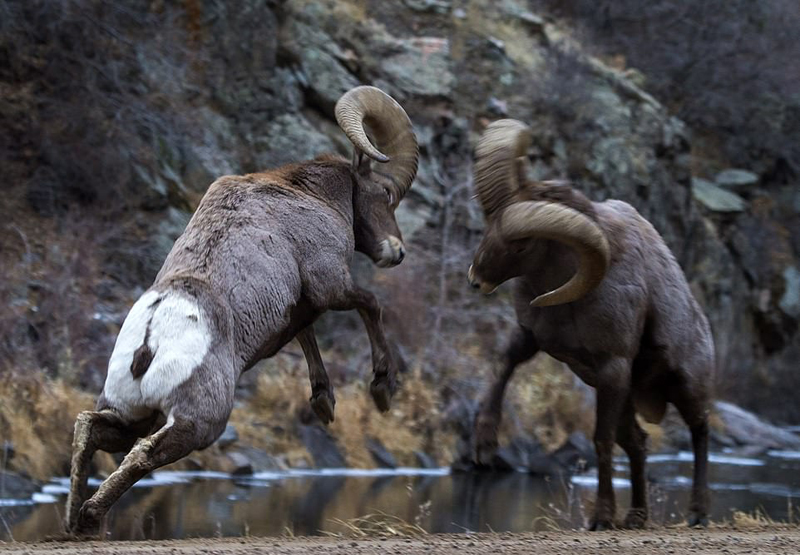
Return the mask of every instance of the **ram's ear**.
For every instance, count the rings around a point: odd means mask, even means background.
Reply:
[[[362,177],[368,177],[371,172],[371,159],[367,156],[359,149],[354,149],[351,165],[353,172]]]

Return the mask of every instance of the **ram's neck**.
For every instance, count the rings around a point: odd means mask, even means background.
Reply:
[[[349,162],[342,157],[325,155],[309,162],[297,165],[287,177],[292,187],[299,192],[315,197],[338,212],[348,223],[352,224],[353,218],[353,190],[354,184]]]

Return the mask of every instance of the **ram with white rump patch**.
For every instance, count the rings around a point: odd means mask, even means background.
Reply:
[[[82,412],[76,421],[66,524],[70,533],[93,533],[113,503],[138,480],[151,471],[210,445],[223,431],[233,406],[235,385],[240,375],[296,337],[305,353],[312,388],[311,405],[323,423],[333,421],[335,399],[316,344],[312,323],[326,310],[358,310],[369,336],[373,359],[372,397],[380,411],[388,410],[400,361],[385,336],[375,295],[354,284],[348,268],[354,251],[362,252],[383,268],[401,263],[406,253],[393,212],[417,175],[418,147],[409,117],[393,99],[375,87],[358,87],[343,95],[335,107],[336,120],[355,147],[352,162],[331,155],[261,173],[222,177],[211,185],[183,234],[179,237],[150,289],[134,304],[121,329],[110,361],[106,382],[95,411]],[[87,482],[91,457],[96,450],[128,453],[120,465],[88,500]],[[366,137],[365,126],[370,129],[375,145]]]

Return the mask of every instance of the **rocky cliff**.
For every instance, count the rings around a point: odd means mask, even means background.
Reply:
[[[453,397],[477,392],[513,318],[502,296],[484,301],[466,290],[464,275],[483,223],[470,187],[471,144],[489,120],[509,116],[530,123],[535,137],[530,156],[532,178],[568,178],[593,199],[619,198],[631,202],[657,227],[675,253],[712,322],[718,353],[718,393],[778,420],[800,422],[800,407],[792,393],[800,383],[796,362],[800,356],[800,193],[795,180],[776,188],[767,177],[744,171],[700,175],[690,130],[642,87],[636,71],[615,69],[589,54],[564,24],[530,11],[524,0],[481,1],[435,0],[342,0],[137,1],[122,3],[87,0],[58,1],[6,2],[0,28],[0,123],[0,154],[5,169],[2,238],[2,303],[0,360],[6,371],[35,369],[65,375],[93,391],[99,389],[114,336],[131,301],[151,280],[208,184],[218,175],[254,171],[329,151],[348,152],[348,144],[332,118],[333,104],[344,91],[360,83],[374,84],[394,96],[412,117],[423,153],[418,180],[397,215],[411,249],[407,263],[384,273],[357,259],[360,279],[381,293],[391,328],[410,364],[424,370]],[[358,321],[325,317],[321,323],[323,346],[349,364],[367,365]],[[717,160],[720,171],[736,161]]]

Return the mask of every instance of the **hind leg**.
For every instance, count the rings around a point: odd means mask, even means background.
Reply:
[[[66,529],[71,532],[75,530],[80,508],[88,496],[88,478],[92,458],[97,449],[109,452],[127,452],[134,444],[137,438],[148,433],[152,420],[143,421],[132,425],[123,420],[116,412],[107,409],[100,411],[85,411],[80,413],[76,419],[73,438],[70,487],[67,501],[65,521]]]
[[[692,497],[689,507],[689,515],[688,520],[689,526],[708,526],[709,495],[708,488],[708,404],[706,395],[694,393],[684,387],[675,394],[672,401],[692,434],[692,449],[694,453],[694,474],[692,484]]]
[[[133,484],[152,471],[178,460],[194,451],[208,446],[222,431],[227,420],[227,414],[221,420],[207,421],[195,418],[194,411],[185,411],[175,408],[171,413],[166,424],[153,434],[136,442],[121,464],[100,486],[96,493],[82,505],[78,515],[75,531],[79,533],[92,533],[96,531],[102,519],[111,507]]]
[[[688,523],[690,527],[700,526],[707,527],[709,522],[709,495],[707,474],[708,470],[708,437],[709,433],[707,417],[701,422],[690,426],[694,455],[694,471],[692,495]]]
[[[708,445],[709,427],[708,423],[709,407],[708,395],[705,387],[699,384],[692,387],[686,384],[673,389],[671,399],[689,428],[691,433],[694,456],[694,464],[693,483],[688,520],[689,526],[707,526],[709,509],[708,470]]]
[[[647,435],[636,420],[632,401],[628,400],[617,428],[617,442],[627,454],[630,462],[630,474],[632,486],[632,502],[624,522],[624,527],[634,529],[644,528],[648,517],[647,486],[645,471],[646,455],[646,443]]]

